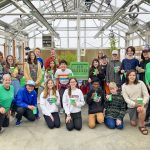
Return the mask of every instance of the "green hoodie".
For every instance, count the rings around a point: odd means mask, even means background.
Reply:
[[[146,64],[145,75],[145,77],[146,85],[150,85],[150,62]]]

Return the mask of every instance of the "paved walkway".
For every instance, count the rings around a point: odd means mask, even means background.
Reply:
[[[125,120],[125,129],[121,131],[116,129],[114,130],[107,129],[104,124],[98,126],[94,129],[89,129],[87,125],[87,108],[84,108],[82,113],[83,117],[83,127],[81,131],[72,131],[70,132],[66,130],[64,119],[64,115],[60,115],[62,124],[61,123],[61,128],[57,129],[48,129],[42,117],[39,121],[32,122],[27,122],[24,118],[23,123],[20,127],[15,127],[15,120],[12,120],[10,127],[6,129],[4,133],[0,137],[0,150],[150,150],[150,134],[147,136],[142,135],[138,130],[138,129],[130,126],[129,121],[128,115],[126,115]]]

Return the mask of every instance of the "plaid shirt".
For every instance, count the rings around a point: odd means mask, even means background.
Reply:
[[[112,95],[112,101],[110,101],[106,100],[105,103],[105,110],[106,108],[105,115],[107,117],[111,117],[111,118],[123,120],[124,117],[126,112],[126,103],[123,97],[119,92],[118,94],[114,95]]]

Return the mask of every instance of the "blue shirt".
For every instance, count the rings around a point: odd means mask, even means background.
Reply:
[[[21,88],[18,92],[15,98],[14,102],[16,106],[20,107],[27,108],[29,104],[30,105],[37,106],[37,94],[35,90],[34,90],[31,92],[29,92],[26,88],[26,86],[25,86]]]
[[[42,69],[43,67],[43,63],[44,65],[43,60],[41,57],[38,57],[37,59],[39,63],[40,61],[41,67]]]
[[[125,58],[125,60],[124,58],[122,62],[121,69],[122,69],[126,71],[132,70],[136,70],[136,67],[139,66],[139,61],[137,59],[133,58],[134,59],[129,59]]]

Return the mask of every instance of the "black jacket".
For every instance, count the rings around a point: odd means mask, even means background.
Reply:
[[[98,113],[99,112],[103,112],[104,106],[104,92],[99,88],[96,92],[98,96],[99,97],[99,101],[97,102],[96,103],[92,97],[92,94],[95,93],[95,90],[94,89],[90,90],[87,94],[87,98],[86,101],[88,105],[88,113],[91,114]]]

